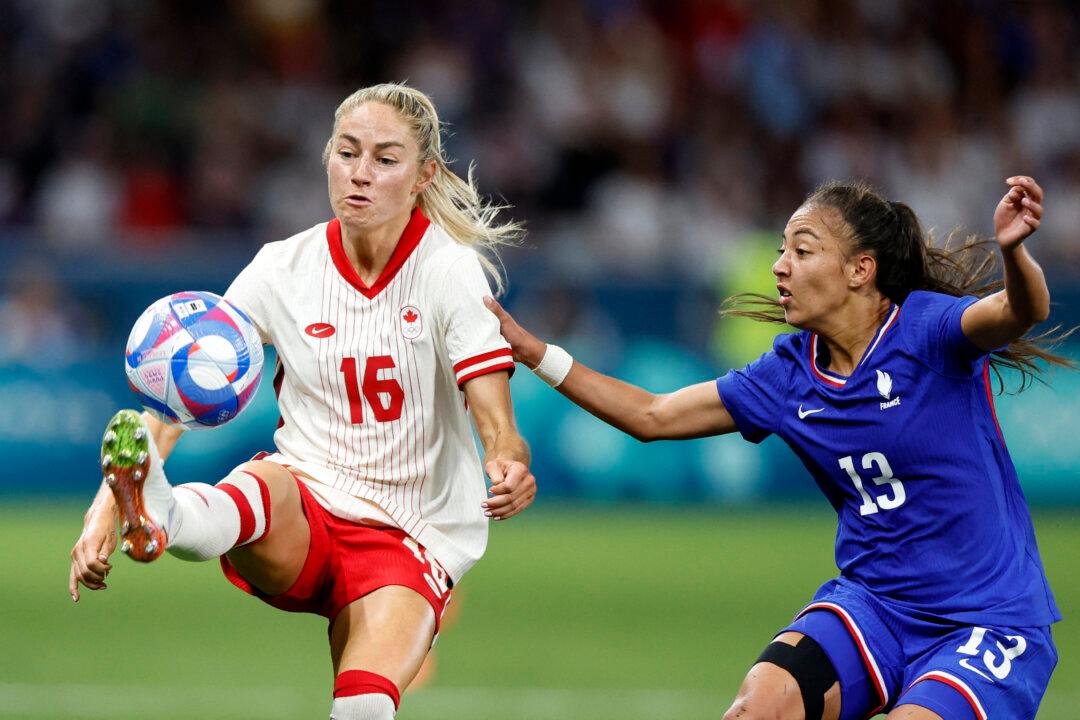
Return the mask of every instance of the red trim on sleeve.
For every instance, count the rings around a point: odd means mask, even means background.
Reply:
[[[389,696],[393,702],[396,712],[400,703],[400,692],[394,683],[386,677],[363,670],[348,670],[336,675],[334,686],[334,698],[346,697],[364,694],[373,694],[380,693]]]
[[[344,249],[341,234],[340,222],[336,217],[328,223],[326,233],[330,254],[336,268],[346,281],[367,298],[372,299],[391,282],[409,257],[419,244],[431,222],[417,206],[412,212],[410,219],[401,236],[385,268],[370,288],[364,283],[348,258]]]
[[[483,368],[464,375],[457,380],[458,387],[462,388],[465,383],[470,380],[497,371],[507,371],[511,376],[517,366],[512,362],[508,362]]]
[[[456,363],[453,367],[455,374],[468,367],[474,364],[500,357],[512,357],[512,350],[509,348],[502,348],[468,358]]]
[[[229,483],[222,482],[215,486],[224,491],[233,501],[236,505],[240,516],[240,529],[234,547],[239,545],[246,541],[251,536],[254,531],[255,525],[255,520],[253,511],[247,499],[239,488]]]

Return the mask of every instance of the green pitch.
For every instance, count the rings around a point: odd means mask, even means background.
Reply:
[[[437,674],[429,688],[406,694],[399,720],[718,718],[726,708],[744,672],[776,630],[831,573],[832,521],[827,509],[812,507],[769,511],[622,510],[541,508],[494,527],[488,555],[454,592],[457,618],[438,641]],[[5,581],[0,604],[0,718],[327,718],[332,683],[322,618],[281,613],[242,594],[223,579],[215,563],[189,564],[168,557],[144,567],[118,555],[106,592],[85,592],[78,606],[67,597],[68,550],[80,530],[82,508],[66,503],[10,502],[0,505],[0,561]],[[1062,657],[1039,719],[1074,718],[1080,698],[1080,564],[1080,514],[1048,513],[1035,517],[1041,549],[1066,620],[1054,633]]]

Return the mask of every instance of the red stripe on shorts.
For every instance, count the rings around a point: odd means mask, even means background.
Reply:
[[[925,680],[936,680],[956,690],[966,701],[971,708],[973,712],[979,720],[987,720],[988,716],[978,699],[969,687],[958,678],[942,671],[931,671],[923,675],[914,681],[908,689]]]
[[[869,648],[860,630],[854,620],[846,610],[837,604],[829,602],[816,602],[805,607],[795,618],[801,617],[812,610],[824,610],[832,612],[840,619],[853,639],[867,669],[880,701],[880,705],[872,710],[866,717],[869,718],[879,713],[888,703],[889,697],[884,680]]]

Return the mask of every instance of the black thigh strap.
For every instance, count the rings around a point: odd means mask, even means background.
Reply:
[[[824,710],[824,694],[837,680],[835,669],[819,644],[807,635],[794,646],[781,642],[773,642],[766,648],[757,661],[771,663],[789,672],[794,678],[799,686],[803,701],[806,720],[820,720]]]

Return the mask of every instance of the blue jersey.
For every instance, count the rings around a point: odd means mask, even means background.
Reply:
[[[838,514],[835,558],[842,575],[865,586],[878,598],[913,613],[965,623],[1022,626],[1045,626],[1061,618],[1045,577],[1028,509],[994,412],[987,356],[961,333],[961,313],[977,299],[913,291],[901,308],[894,306],[852,374],[845,378],[825,371],[817,364],[818,336],[808,331],[777,337],[773,350],[741,370],[733,370],[717,380],[718,392],[744,438],[756,443],[775,433],[796,452]]]

